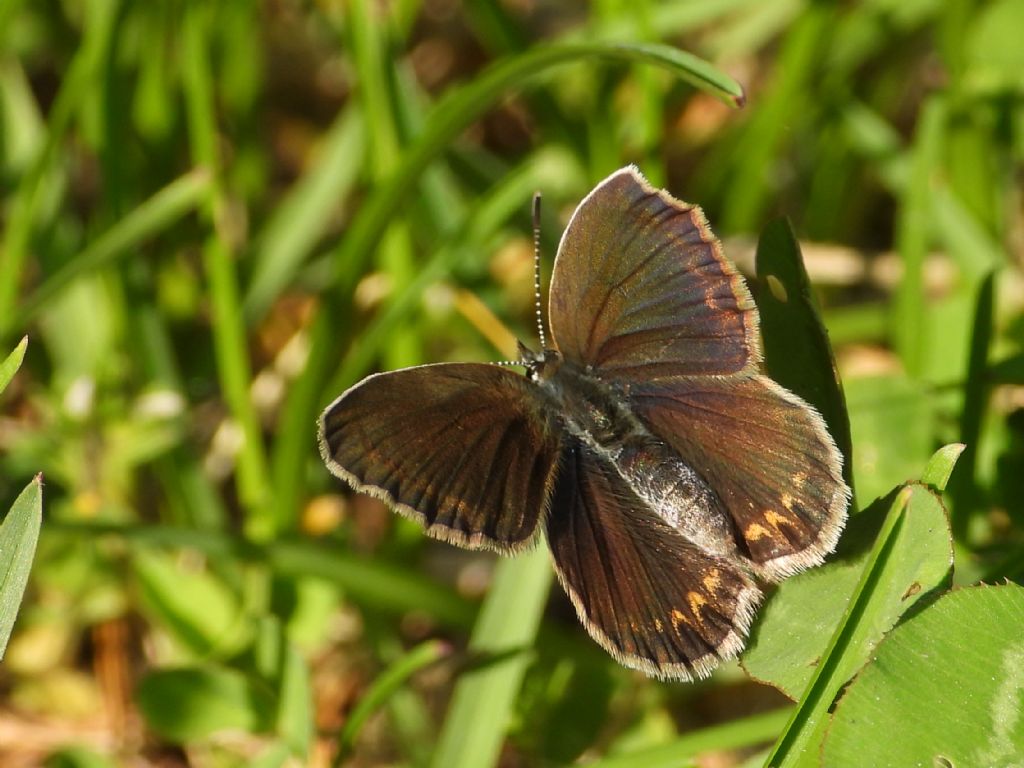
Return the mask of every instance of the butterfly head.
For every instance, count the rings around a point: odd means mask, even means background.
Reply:
[[[534,381],[543,381],[552,377],[561,365],[563,360],[561,353],[556,350],[549,348],[536,352],[525,346],[522,342],[518,342],[518,348],[520,359],[520,364],[526,367],[528,377]]]

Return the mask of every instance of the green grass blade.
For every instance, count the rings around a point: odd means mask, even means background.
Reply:
[[[493,65],[470,83],[447,95],[438,105],[415,144],[408,149],[397,169],[375,192],[354,220],[336,256],[337,269],[344,275],[360,275],[369,254],[428,164],[445,150],[461,131],[482,115],[510,90],[522,88],[554,67],[588,58],[658,65],[733,104],[743,103],[743,91],[736,82],[704,61],[688,53],[664,45],[586,43],[541,46]]]
[[[222,188],[213,87],[214,78],[210,56],[211,7],[203,5],[189,6],[184,19],[182,50],[184,62],[183,82],[191,148],[196,164],[209,169],[213,178],[204,212],[212,230],[203,247],[203,259],[211,300],[211,327],[218,374],[225,399],[243,436],[238,455],[237,483],[240,497],[246,509],[245,529],[254,538],[270,537],[274,529],[266,460],[259,421],[249,394],[252,375],[247,351],[246,334],[230,240],[224,229],[229,204]]]
[[[357,109],[349,108],[341,113],[316,150],[316,161],[278,204],[257,239],[258,244],[252,257],[253,273],[244,298],[246,317],[260,318],[273,300],[288,283],[335,215],[339,201],[346,199],[357,179],[361,166],[352,159],[360,156],[364,150],[365,139],[362,115]]]
[[[338,329],[344,326],[333,303],[324,303],[317,309],[309,329],[310,347],[302,372],[292,383],[277,422],[277,438],[273,446],[271,458],[271,470],[275,495],[274,515],[276,528],[280,530],[293,530],[296,526],[301,505],[305,496],[306,471],[308,459],[315,446],[314,426],[324,387],[324,382],[342,354],[335,339]]]
[[[183,175],[157,192],[95,240],[83,251],[48,278],[26,299],[15,315],[15,326],[22,326],[34,317],[50,299],[78,277],[110,265],[123,257],[132,255],[141,244],[172,225],[199,206],[209,192],[211,179],[207,171],[199,169]]]
[[[4,391],[19,369],[23,361],[28,343],[28,337],[26,336],[21,340],[7,357],[0,364],[0,394]]]
[[[931,341],[926,319],[924,276],[924,264],[930,243],[931,192],[932,176],[938,166],[946,117],[946,104],[941,96],[932,96],[925,103],[917,128],[912,156],[910,177],[902,192],[897,225],[897,245],[902,261],[903,273],[895,294],[893,312],[893,341],[907,372],[912,376],[920,375],[928,357],[927,348]]]
[[[847,626],[853,623],[855,615],[861,613],[884,561],[895,542],[904,519],[904,515],[909,496],[908,489],[904,489],[892,505],[866,564],[860,581],[852,597],[843,622],[837,630],[824,657],[818,665],[807,689],[765,764],[766,767],[800,765],[803,757],[811,757],[817,745],[812,740],[814,732],[825,721],[831,701],[838,689],[830,674],[847,641]]]
[[[746,130],[733,160],[734,178],[743,180],[732,185],[722,220],[722,230],[728,232],[747,232],[755,229],[771,190],[769,179],[783,139],[794,130],[794,121],[802,119],[813,107],[806,102],[806,96],[811,90],[807,81],[815,76],[835,12],[829,4],[811,4],[789,29],[775,66],[771,91],[763,96]]]
[[[362,727],[369,716],[383,705],[410,677],[423,668],[443,658],[450,653],[450,647],[444,642],[437,640],[429,640],[415,647],[392,664],[378,677],[349,715],[337,738],[337,751],[333,762],[334,766],[341,766],[349,754]]]
[[[84,15],[86,26],[83,43],[71,61],[48,115],[45,145],[19,184],[7,212],[5,229],[0,246],[0,338],[9,333],[29,242],[46,189],[47,173],[51,171],[66,133],[79,106],[89,98],[95,90],[88,85],[98,78],[98,71],[108,55],[119,4],[116,0],[98,0],[87,5]]]
[[[540,546],[530,552],[515,558],[500,561],[496,569],[493,584],[476,623],[470,642],[471,652],[496,659],[464,672],[456,685],[431,764],[437,768],[485,768],[496,764],[514,703],[532,655],[531,651],[553,576],[546,547]]]
[[[0,527],[0,660],[4,656],[15,622],[31,569],[42,520],[42,477],[38,476],[19,494]]]
[[[965,447],[958,463],[961,467],[953,478],[949,488],[953,506],[953,529],[958,541],[966,541],[972,514],[980,504],[982,495],[978,474],[978,447],[981,440],[991,387],[988,377],[988,361],[994,333],[994,305],[995,273],[991,273],[978,285],[964,387],[963,402],[959,422],[960,431],[959,440]]]
[[[293,755],[304,760],[308,759],[310,749],[316,730],[311,672],[307,663],[299,649],[292,643],[286,641],[283,651],[282,667],[279,684],[276,730],[283,742],[288,745]]]
[[[374,185],[387,179],[401,160],[402,149],[398,123],[400,109],[396,87],[398,79],[396,63],[386,54],[391,44],[388,25],[381,24],[374,4],[368,0],[351,0],[347,20],[355,76],[358,86],[356,93],[366,121],[367,145],[367,169]],[[394,290],[400,291],[413,280],[416,269],[411,223],[408,217],[399,215],[382,232],[375,255],[375,263],[387,276]],[[407,326],[394,335],[390,344],[381,350],[384,365],[388,368],[399,368],[420,363],[422,344],[416,326]]]

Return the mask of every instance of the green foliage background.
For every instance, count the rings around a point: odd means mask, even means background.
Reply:
[[[44,517],[31,578],[0,674],[0,763],[72,766],[166,765],[684,765],[711,751],[733,764],[861,765],[863,743],[890,745],[876,760],[964,765],[1022,759],[1024,573],[1024,50],[1024,0],[871,0],[841,4],[795,0],[605,0],[588,4],[354,0],[317,3],[50,1],[0,3],[0,359],[28,335],[26,357],[0,400],[0,502],[12,510],[0,531],[5,573],[23,573],[31,561],[42,471]],[[494,360],[514,354],[510,333],[533,342],[530,194],[544,192],[543,248],[548,268],[568,213],[595,182],[629,161],[680,198],[698,203],[750,279],[763,315],[770,372],[817,404],[850,452],[854,513],[833,563],[785,582],[766,604],[744,657],[700,684],[661,684],[618,667],[588,640],[553,581],[544,549],[505,562],[439,545],[383,509],[340,488],[316,457],[315,416],[336,394],[371,371],[441,360]],[[0,583],[0,634],[8,632],[22,587]],[[974,702],[961,712],[938,697],[952,689]],[[835,389],[825,328],[844,389]]]

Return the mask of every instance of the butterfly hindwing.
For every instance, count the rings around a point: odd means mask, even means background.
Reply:
[[[729,374],[755,366],[760,357],[756,307],[739,273],[724,257],[699,208],[681,202],[650,186],[634,167],[626,167],[601,182],[577,208],[561,240],[553,272],[549,304],[551,330],[560,351],[572,362],[590,366],[620,380],[665,375]]]
[[[678,377],[631,383],[629,399],[634,410],[654,434],[671,446],[712,488],[729,516],[757,573],[773,582],[819,562],[834,548],[844,522],[849,491],[841,475],[842,458],[820,415],[801,399],[762,375],[728,377]]]
[[[348,390],[323,412],[320,425],[321,454],[330,470],[358,490],[381,498],[391,507],[423,524],[428,534],[462,546],[510,552],[529,544],[548,505],[561,440],[552,416],[544,410],[536,387],[522,376],[497,366],[478,364],[441,364],[422,366],[371,376]]]
[[[710,555],[696,547],[649,509],[622,479],[612,465],[583,443],[571,442],[563,452],[547,524],[547,534],[556,570],[582,621],[593,638],[623,664],[663,678],[691,679],[707,676],[720,660],[734,656],[740,649],[761,592],[734,562]]]

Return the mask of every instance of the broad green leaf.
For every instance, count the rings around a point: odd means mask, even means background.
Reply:
[[[867,765],[876,766],[1011,766],[1024,764],[1024,594],[1024,588],[1014,584],[963,588],[949,593],[893,631],[878,648],[871,663],[854,680],[837,706],[823,748],[823,766]]]
[[[852,449],[849,419],[827,331],[821,320],[797,241],[786,219],[775,219],[764,228],[757,246],[756,267],[760,288],[757,298],[768,373],[777,381],[816,407],[823,417],[844,458],[843,474],[848,484],[853,484],[851,460]]]
[[[784,581],[767,602],[754,628],[749,647],[741,660],[750,675],[774,685],[795,700],[803,692],[827,648],[831,635],[845,613],[867,561],[865,554],[855,560],[842,560],[801,573]],[[864,662],[873,647],[901,616],[926,594],[949,583],[952,554],[949,527],[945,512],[936,496],[923,486],[913,485],[904,490],[906,507],[903,520],[870,593],[870,603],[859,619],[857,629],[834,677],[846,679]]]
[[[21,366],[27,346],[28,338],[26,335],[8,356],[0,364],[0,392],[4,391],[11,380]]]
[[[842,621],[827,646],[821,643],[821,655],[812,659],[814,669],[791,722],[777,744],[770,765],[817,765],[817,754],[826,727],[829,708],[835,697],[850,678],[869,658],[878,643],[904,614],[932,593],[949,585],[952,565],[952,547],[948,520],[939,498],[925,486],[912,483],[897,494],[853,592],[846,597],[848,604]],[[760,668],[772,673],[772,658],[762,655]],[[835,595],[815,595],[816,601],[840,599]],[[799,627],[790,628],[791,637],[800,638]],[[768,637],[769,628],[762,623],[761,635]]]
[[[252,733],[264,733],[271,729],[276,706],[269,689],[263,684],[234,669],[218,667],[190,667],[153,671],[142,680],[136,693],[137,702],[150,728],[168,739],[185,742],[205,738],[223,730],[240,730]]]
[[[38,476],[19,494],[0,527],[0,659],[3,658],[18,612],[31,569],[42,519],[42,476]]]
[[[222,657],[230,655],[243,647],[252,636],[252,628],[246,619],[239,598],[220,580],[205,568],[187,568],[173,557],[157,551],[141,549],[136,552],[134,560],[135,571],[141,587],[143,604],[151,618],[163,626],[185,648],[197,656],[205,656],[212,653]]]
[[[847,609],[849,600],[863,571],[865,556],[852,561],[839,561],[806,571],[785,580],[768,599],[755,622],[747,648],[741,659],[741,664],[751,676],[778,688],[790,698],[796,700],[804,690],[827,647],[831,636]]]

